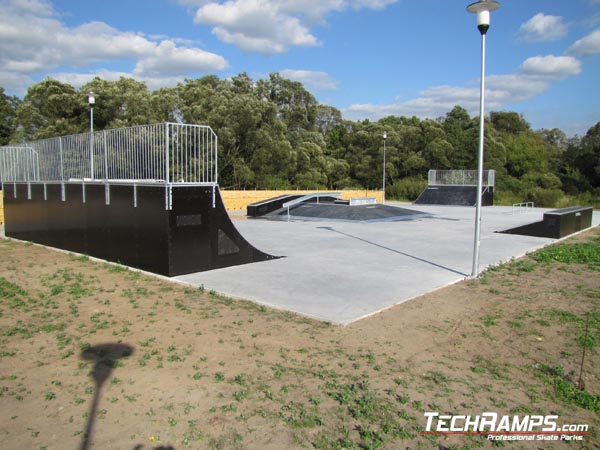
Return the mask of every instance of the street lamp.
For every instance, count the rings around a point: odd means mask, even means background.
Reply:
[[[385,130],[383,134],[384,143],[383,164],[383,182],[382,187],[383,185],[382,192],[382,203],[385,204],[385,199],[386,179],[386,147],[387,133]]]
[[[471,13],[477,14],[478,29],[482,37],[481,52],[480,112],[480,128],[478,158],[477,187],[477,196],[473,254],[473,261],[471,277],[475,279],[479,274],[480,229],[481,218],[482,196],[483,167],[484,159],[484,124],[485,86],[485,62],[486,34],[490,25],[490,12],[498,9],[500,5],[497,1],[491,0],[481,0],[471,4],[467,7],[467,11]]]
[[[93,107],[95,103],[95,94],[91,90],[88,94],[88,103],[90,106],[90,177],[93,181],[94,177],[94,164],[93,151],[94,147],[93,128]]]

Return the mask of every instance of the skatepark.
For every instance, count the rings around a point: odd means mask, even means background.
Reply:
[[[244,211],[227,214],[218,185],[216,136],[209,127],[172,124],[154,125],[97,132],[92,140],[85,134],[32,143],[19,148],[3,148],[2,167],[7,237],[34,242],[126,265],[168,277],[181,283],[337,324],[348,324],[442,287],[461,281],[471,276],[475,207],[435,204],[366,203],[361,198],[357,207],[330,194],[331,206],[319,204],[319,194],[283,203],[274,220],[247,219]],[[479,272],[555,242],[564,234],[553,235],[546,226],[547,217],[557,213],[546,209],[485,206],[482,211]],[[443,186],[429,186],[432,203],[443,203]],[[600,225],[600,216],[587,207],[585,227]],[[485,193],[493,193],[493,174],[489,172]],[[581,212],[567,211],[569,216],[580,221]],[[471,196],[474,188],[462,185],[458,191],[468,190]],[[465,194],[454,192],[451,197],[465,198]]]

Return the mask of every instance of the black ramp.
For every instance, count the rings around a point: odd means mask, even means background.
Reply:
[[[502,231],[500,233],[512,234],[559,239],[580,231],[585,229],[591,227],[592,221],[593,207],[574,206],[566,208],[549,211],[544,213],[542,221],[531,223],[514,228]]]
[[[414,202],[414,204],[437,205],[472,206],[476,205],[477,201],[477,186],[459,186],[437,185],[433,185],[427,187]],[[493,206],[493,187],[482,187],[482,206]]]
[[[302,194],[284,194],[276,197],[261,201],[253,203],[247,205],[247,216],[252,217],[257,217],[265,215],[274,211],[278,209],[282,208],[283,204],[290,201],[294,200],[303,196]]]
[[[89,183],[66,183],[63,188],[60,183],[49,184],[35,183],[6,183],[4,187],[5,203],[5,230],[6,236],[85,254],[168,276],[172,276],[267,260],[276,258],[255,248],[244,239],[233,225],[224,206],[217,186],[196,186],[176,185],[171,187],[172,210],[165,209],[170,188],[161,184],[148,185]]]

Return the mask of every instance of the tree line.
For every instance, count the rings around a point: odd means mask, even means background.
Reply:
[[[255,81],[244,72],[229,79],[220,79],[214,76],[186,80],[175,87],[150,91],[145,83],[127,78],[111,81],[96,78],[78,89],[53,79],[47,79],[29,87],[23,99],[7,95],[0,86],[0,144],[4,145],[89,131],[87,92],[92,91],[97,95],[94,110],[94,129],[99,130],[168,121],[212,126],[219,139],[219,179],[224,189],[333,189],[357,188],[380,189],[382,185],[384,145],[383,133],[388,134],[385,142],[387,198],[412,200],[425,188],[428,169],[475,169],[479,134],[479,118],[470,116],[464,108],[458,105],[437,120],[390,116],[377,121],[346,121],[338,109],[322,104],[300,83],[273,73],[267,78]],[[583,136],[568,137],[559,129],[533,130],[523,116],[515,112],[495,111],[486,117],[485,168],[496,170],[496,202],[506,204],[531,200],[540,206],[558,207],[576,203],[600,205],[600,121]]]

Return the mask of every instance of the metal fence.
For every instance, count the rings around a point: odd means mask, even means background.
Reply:
[[[26,182],[39,180],[39,161],[38,154],[31,147],[26,147],[6,146],[1,148],[0,155],[0,180]]]
[[[0,182],[67,182],[71,181],[140,182],[214,184],[218,183],[218,143],[216,135],[209,126],[163,123],[99,131],[29,142],[19,147],[0,147]]]
[[[455,186],[477,186],[477,170],[430,170],[428,173],[428,184],[431,186],[440,186],[444,185]],[[495,171],[493,170],[483,171],[483,175],[482,186],[495,186]]]

